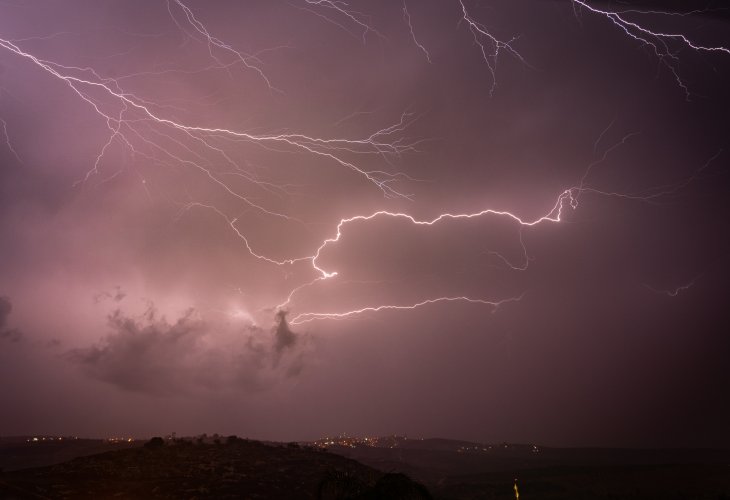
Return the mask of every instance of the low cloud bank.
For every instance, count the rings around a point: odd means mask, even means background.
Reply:
[[[214,322],[205,320],[192,308],[173,321],[169,321],[151,305],[141,316],[131,316],[118,309],[108,316],[109,333],[95,345],[66,352],[67,359],[78,366],[90,377],[129,391],[161,395],[169,395],[202,391],[231,390],[261,390],[283,380],[297,376],[302,372],[309,339],[290,330],[285,311],[276,313],[274,326],[268,330],[252,325],[238,325],[223,321]]]

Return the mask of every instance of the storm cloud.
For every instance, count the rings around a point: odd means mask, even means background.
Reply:
[[[12,310],[12,304],[8,298],[0,296],[0,340],[7,340],[11,342],[16,343],[20,341],[22,337],[22,333],[17,329],[10,329],[6,328],[10,314]]]
[[[243,327],[224,322],[204,321],[194,309],[189,309],[174,321],[169,321],[151,305],[141,316],[132,317],[117,309],[108,318],[108,333],[96,344],[89,347],[71,350],[64,355],[71,362],[77,365],[90,377],[129,391],[165,395],[204,391],[231,390],[260,390],[282,378],[301,372],[304,350],[296,349],[299,336],[288,328],[284,314],[277,314],[276,325],[269,331],[250,325]]]
[[[0,392],[3,432],[109,435],[222,432],[266,439],[304,440],[334,433],[437,436],[493,442],[513,441],[562,446],[730,446],[730,341],[726,300],[730,269],[730,141],[727,120],[730,103],[730,52],[695,47],[730,47],[728,16],[709,0],[680,15],[637,12],[679,6],[682,2],[621,2],[622,15],[646,27],[682,35],[647,45],[586,5],[609,8],[617,2],[556,0],[428,0],[408,2],[409,27],[400,1],[348,0],[352,16],[325,3],[294,0],[203,0],[0,1],[0,292]]]

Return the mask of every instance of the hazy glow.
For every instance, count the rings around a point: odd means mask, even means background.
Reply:
[[[729,382],[723,296],[728,275],[727,180],[730,45],[727,15],[709,3],[689,11],[659,11],[638,3],[617,8],[597,1],[295,1],[109,0],[90,2],[9,1],[0,6],[0,375],[14,382],[0,391],[9,433],[126,436],[141,434],[218,432],[278,439],[306,439],[335,433],[428,435],[559,444],[663,445],[670,438],[698,445],[729,443],[730,403],[716,407]],[[85,417],[91,404],[97,417],[91,429]]]

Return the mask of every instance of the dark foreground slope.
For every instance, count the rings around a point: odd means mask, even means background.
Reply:
[[[388,446],[330,446],[330,450],[381,470],[401,472],[428,486],[434,496],[442,500],[515,499],[514,482],[516,478],[521,500],[576,500],[580,499],[653,500],[730,500],[730,450],[648,450],[540,448],[530,445],[486,445],[445,440],[413,440],[401,438],[388,440]]]
[[[87,499],[112,498],[126,499],[165,498],[206,498],[297,499],[320,498],[326,499],[431,498],[425,488],[398,474],[386,474],[344,457],[321,451],[290,446],[272,446],[253,441],[236,439],[226,444],[194,444],[188,442],[116,451],[78,458],[65,463],[46,467],[0,473],[0,497],[4,499],[49,498]]]

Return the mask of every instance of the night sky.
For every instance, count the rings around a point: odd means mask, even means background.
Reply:
[[[0,0],[0,435],[51,434],[92,436],[219,433],[278,440],[305,440],[338,433],[450,438],[563,446],[730,447],[730,348],[727,283],[730,276],[730,124],[730,15],[716,3],[660,2],[417,0],[396,1],[260,0],[206,2],[202,0]]]

